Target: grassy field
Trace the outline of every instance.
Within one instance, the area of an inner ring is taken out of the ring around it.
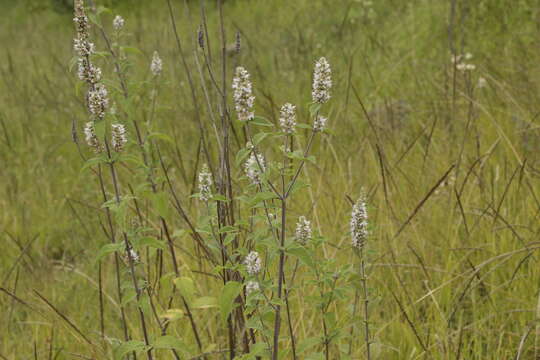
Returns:
[[[367,359],[359,277],[349,274],[359,264],[350,244],[351,202],[366,190],[370,229],[366,247],[371,359],[540,359],[540,7],[534,0],[410,0],[269,0],[265,1],[225,0],[223,7],[227,64],[228,105],[233,113],[230,85],[237,64],[250,70],[255,97],[255,112],[277,126],[280,106],[287,101],[297,105],[299,123],[309,123],[313,64],[324,55],[332,66],[332,98],[324,107],[329,130],[314,139],[313,150],[316,160],[301,168],[302,181],[308,185],[288,201],[287,237],[293,234],[299,215],[309,216],[320,243],[311,253],[324,260],[342,290],[322,317],[316,304],[317,289],[307,263],[301,263],[289,304],[298,353],[294,357],[286,317],[282,317],[280,359]],[[143,341],[135,299],[121,306],[117,296],[114,254],[95,259],[109,241],[109,223],[97,174],[102,165],[83,166],[93,153],[86,147],[82,130],[88,119],[85,103],[85,86],[77,79],[73,47],[73,14],[49,7],[47,2],[0,2],[0,185],[0,359],[113,359],[124,339],[120,310],[125,308],[129,339]],[[175,204],[173,190],[203,235],[212,222],[197,197],[197,175],[205,158],[201,136],[201,125],[217,168],[219,151],[213,125],[220,106],[220,94],[212,89],[209,95],[212,112],[208,110],[203,84],[213,89],[207,70],[197,71],[202,51],[197,44],[197,31],[202,21],[199,1],[172,1],[187,66],[194,82],[199,109],[195,109],[186,70],[179,53],[166,0],[141,4],[120,4],[100,16],[105,30],[111,35],[113,15],[121,14],[126,20],[121,39],[127,59],[122,68],[129,94],[125,99],[110,56],[96,56],[121,121],[127,125],[130,141],[125,152],[134,158],[147,153],[151,166],[127,161],[116,166],[122,190],[134,196],[111,228],[120,233],[134,221],[165,245],[162,219],[166,219],[182,275],[191,279],[196,296],[223,297],[220,271],[205,262]],[[166,333],[182,342],[179,358],[227,359],[231,357],[228,334],[216,306],[193,310],[204,346],[198,349],[187,316],[171,321]],[[165,313],[174,273],[166,248],[141,247],[137,276],[162,290],[145,310],[151,339],[158,339],[163,329],[155,318]],[[235,121],[230,140],[234,194],[247,196],[257,191],[242,177],[244,168],[233,160],[248,139],[242,125]],[[221,82],[220,21],[215,2],[205,4],[209,41],[204,46]],[[267,245],[264,238],[260,242],[268,275],[268,293],[273,297],[280,250]],[[162,133],[142,151],[135,141],[133,122],[143,123],[145,131]],[[160,78],[151,75],[150,62],[156,49],[164,62]],[[265,156],[281,162],[279,147],[265,139]],[[106,43],[95,26],[90,33],[98,51],[107,51]],[[173,353],[154,346],[154,359],[173,359]],[[152,176],[163,201],[149,195],[148,176]],[[114,199],[113,182],[107,172],[104,185],[107,198]],[[296,272],[294,256],[289,256],[284,268],[287,277]],[[120,256],[122,278],[129,282],[129,261]],[[241,208],[238,213],[262,217],[262,209]],[[309,136],[307,129],[299,129],[297,143],[304,146]],[[256,225],[240,238],[249,245]],[[240,34],[241,53],[234,53],[236,32]],[[183,307],[177,291],[172,308]],[[73,141],[73,129],[78,135],[80,148]],[[124,296],[135,292],[123,284]],[[453,64],[452,55],[464,55]],[[271,358],[264,350],[259,358]]]

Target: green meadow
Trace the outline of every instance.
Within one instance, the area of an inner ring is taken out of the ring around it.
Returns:
[[[170,1],[100,1],[89,2],[90,38],[97,49],[91,60],[100,67],[109,98],[105,119],[96,119],[87,111],[87,84],[77,78],[77,55],[72,47],[75,30],[71,3],[27,0],[0,3],[0,359],[523,359],[540,359],[540,5],[534,0],[378,0],[278,0]],[[123,123],[129,140],[114,159],[110,148],[96,155],[85,141],[84,127],[91,117],[103,142],[110,136],[101,124]],[[237,120],[232,85],[237,65],[248,69],[253,86],[255,120],[250,124]],[[313,64],[323,56],[331,66],[331,99],[319,108],[312,105]],[[369,234],[361,251],[351,246],[351,210],[363,192],[367,203]],[[254,276],[244,268],[246,254],[255,249],[261,254],[263,270],[255,277],[261,288],[255,296],[239,288]],[[245,172],[250,140],[267,161],[259,185]],[[298,126],[294,135],[280,135],[280,108],[285,102],[295,103]],[[214,177],[212,202],[200,201],[199,173],[207,162]],[[295,225],[300,215],[310,219],[313,235],[306,244],[295,245]],[[327,118],[326,129],[310,137],[311,125],[320,112]],[[287,203],[274,194],[272,182],[284,194],[288,180],[296,186]],[[163,59],[159,76],[151,68],[154,51]],[[112,26],[116,14],[126,20],[120,32]],[[135,247],[135,259],[122,244]]]

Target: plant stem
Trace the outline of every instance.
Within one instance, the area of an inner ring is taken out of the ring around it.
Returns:
[[[285,251],[284,250],[285,237],[286,215],[286,199],[282,197],[281,202],[281,214],[282,212],[281,228],[280,254],[278,276],[278,291],[277,296],[280,301],[282,297],[282,292],[284,277]],[[281,322],[281,304],[277,303],[275,313],[274,334],[272,360],[278,360],[279,342],[279,337]]]
[[[369,302],[367,284],[367,280],[365,268],[365,262],[363,254],[363,248],[360,252],[360,264],[361,280],[364,299],[364,317],[365,335],[364,340],[365,338],[366,350],[366,359],[371,360],[370,344],[369,321]]]
[[[122,232],[124,241],[125,249],[128,259],[132,281],[136,294],[137,306],[141,323],[145,343],[148,347],[150,345],[146,323],[145,317],[141,307],[139,303],[141,292],[139,288],[138,283],[135,272],[134,260],[131,253],[129,241],[127,235],[125,231]],[[121,202],[120,193],[116,171],[114,166],[114,162],[111,160],[111,156],[110,149],[106,138],[105,143],[106,149],[109,159],[109,166],[113,183],[115,194],[115,199],[118,206]],[[153,360],[151,349],[146,352],[148,360]]]

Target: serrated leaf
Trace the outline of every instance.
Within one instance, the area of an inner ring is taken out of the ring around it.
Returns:
[[[303,247],[294,247],[286,249],[286,253],[287,253],[296,257],[303,263],[308,266],[312,268],[315,268],[315,264],[314,260],[309,252]]]
[[[221,316],[222,321],[225,323],[234,306],[235,300],[240,293],[242,289],[242,283],[234,281],[230,281],[225,284],[222,290],[219,300],[219,304]]]
[[[111,243],[103,246],[98,252],[95,259],[96,263],[109,254],[113,253],[117,251],[121,251],[125,248],[124,247],[122,243]]]
[[[270,121],[263,117],[257,116],[255,116],[250,122],[250,124],[252,124],[260,126],[273,127],[274,125],[274,124],[270,122]]]
[[[270,133],[260,132],[261,133],[257,133],[253,138],[253,145],[256,146],[263,141],[266,137],[270,135]]]
[[[86,161],[81,170],[82,171],[86,170],[86,169],[95,165],[96,165],[108,162],[107,161],[107,159],[103,156],[96,156],[98,157],[91,158]]]
[[[251,151],[250,149],[244,148],[238,151],[235,158],[235,164],[238,166],[247,158]]]

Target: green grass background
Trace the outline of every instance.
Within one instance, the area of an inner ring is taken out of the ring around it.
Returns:
[[[242,34],[242,53],[228,65],[241,64],[251,71],[257,98],[256,112],[276,121],[280,104],[290,101],[302,106],[300,117],[307,118],[313,60],[326,55],[333,68],[334,90],[328,113],[330,131],[314,146],[318,164],[307,167],[306,175],[313,186],[293,206],[293,215],[309,212],[318,230],[332,240],[327,255],[348,263],[354,259],[347,250],[349,205],[346,196],[356,198],[362,186],[369,190],[373,235],[369,247],[373,251],[370,281],[374,300],[371,306],[376,355],[380,359],[514,359],[522,342],[522,359],[533,359],[540,350],[538,346],[540,307],[539,287],[540,181],[540,6],[533,0],[499,0],[457,1],[453,18],[450,0],[380,0],[370,5],[354,0],[276,0],[260,1],[226,0],[225,7],[228,42],[233,43],[236,30]],[[93,260],[98,249],[108,241],[102,234],[98,214],[100,203],[95,180],[80,170],[83,164],[71,137],[72,120],[80,130],[85,119],[83,97],[76,92],[76,75],[71,69],[73,28],[70,13],[45,1],[5,2],[0,3],[0,218],[0,285],[44,312],[43,318],[0,292],[0,356],[9,359],[46,359],[51,346],[56,359],[70,359],[87,351],[76,335],[33,294],[36,288],[93,338],[98,338],[97,269]],[[187,83],[175,45],[164,0],[141,3],[109,4],[126,19],[126,42],[140,49],[129,75],[133,81],[148,79],[151,53],[158,49],[165,63],[156,120],[157,126],[177,140],[167,151],[176,185],[186,197],[190,193],[197,160],[197,130]],[[189,55],[195,50],[196,29],[200,21],[198,1],[189,2],[189,16],[182,2],[175,2],[180,31]],[[312,311],[299,302],[294,306],[300,335],[307,338],[321,332]],[[449,35],[450,26],[456,53],[471,52],[476,69],[466,76],[458,72],[454,84]],[[148,117],[148,90],[140,89],[134,116],[142,121]],[[213,2],[207,8],[212,48],[217,55],[217,17]],[[423,199],[451,165],[456,165],[449,178],[455,178],[422,203]],[[111,336],[120,337],[119,323],[112,320],[108,326]],[[112,290],[112,265],[105,264],[105,281]],[[192,343],[184,323],[172,328]],[[212,332],[216,314],[203,314]],[[193,261],[183,256],[182,267],[191,268]],[[346,305],[335,314],[345,317],[350,309]],[[371,124],[363,113],[359,98],[370,114]],[[184,227],[180,220],[171,218],[176,230]],[[488,81],[484,88],[476,86],[480,76]],[[103,70],[112,75],[110,63]],[[420,203],[420,210],[407,222]],[[111,319],[114,305],[108,303]],[[467,80],[474,91],[467,90]]]

